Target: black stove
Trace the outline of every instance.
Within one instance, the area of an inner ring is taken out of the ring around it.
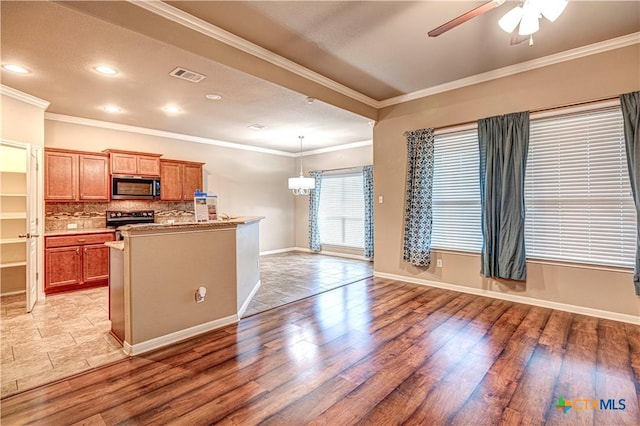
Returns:
[[[155,221],[155,212],[152,210],[141,210],[137,211],[106,211],[106,227],[115,228],[125,225],[137,224],[154,223]],[[120,235],[116,235],[116,240],[120,239]]]

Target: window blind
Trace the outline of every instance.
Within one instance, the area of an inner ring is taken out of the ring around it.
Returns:
[[[627,169],[621,108],[617,108],[530,121],[530,138],[525,183],[526,222],[525,229],[527,258],[557,259],[594,264],[634,266],[636,220]]]
[[[481,213],[479,177],[479,152],[476,129],[459,132],[437,135],[434,141],[434,171],[432,197],[432,213],[433,219],[432,242],[432,248],[448,249],[465,251],[480,252],[482,247]]]
[[[322,178],[318,219],[321,243],[323,244],[341,246],[352,248],[364,248],[364,201],[362,172],[357,174],[325,175]]]

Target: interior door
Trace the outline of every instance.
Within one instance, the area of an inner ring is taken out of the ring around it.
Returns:
[[[27,243],[26,276],[27,280],[26,297],[26,308],[27,312],[31,312],[38,298],[39,261],[38,252],[42,239],[39,233],[39,226],[40,222],[38,201],[42,194],[40,182],[40,167],[39,163],[40,153],[40,148],[36,146],[31,146],[27,160],[27,192],[28,196],[27,201]]]

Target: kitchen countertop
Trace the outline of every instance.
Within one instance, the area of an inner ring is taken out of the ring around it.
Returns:
[[[45,231],[45,236],[60,236],[71,235],[86,234],[101,233],[105,233],[109,232],[112,233],[116,231],[112,228],[78,228],[76,229],[65,229]]]
[[[255,222],[265,218],[262,216],[239,216],[226,220],[222,220],[202,222],[181,222],[172,224],[166,223],[141,224],[125,225],[118,228],[119,231],[148,231],[184,229],[205,229],[219,227],[227,227],[231,225],[235,226]]]

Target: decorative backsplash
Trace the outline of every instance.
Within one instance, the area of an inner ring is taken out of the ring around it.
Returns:
[[[155,223],[162,223],[171,220],[178,222],[191,222],[195,220],[194,207],[193,201],[185,202],[146,201],[128,200],[115,200],[108,203],[45,203],[45,231],[68,229],[69,224],[77,224],[77,229],[104,228],[106,220],[105,211],[110,210],[155,210]]]

